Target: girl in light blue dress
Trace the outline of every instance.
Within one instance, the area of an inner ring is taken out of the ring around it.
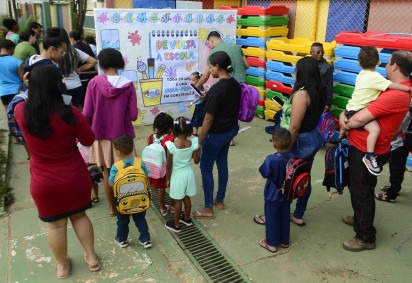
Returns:
[[[175,200],[175,208],[174,219],[166,222],[165,226],[168,230],[178,233],[182,230],[180,224],[181,223],[187,226],[192,226],[192,221],[190,217],[191,213],[191,202],[190,198],[196,194],[196,184],[194,172],[192,166],[191,159],[193,158],[195,164],[198,164],[200,160],[200,155],[198,141],[198,137],[191,137],[193,129],[191,122],[185,117],[179,117],[174,122],[173,128],[174,142],[168,141],[165,143],[168,150],[167,171],[166,178],[170,188],[170,197]],[[182,209],[182,201],[184,204],[184,216],[180,219],[180,213]]]

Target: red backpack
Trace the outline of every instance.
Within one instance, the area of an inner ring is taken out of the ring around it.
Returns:
[[[258,103],[259,97],[259,93],[256,88],[245,83],[240,83],[241,92],[240,99],[240,103],[238,113],[238,120],[242,121],[243,122],[250,122],[253,120]]]
[[[282,192],[286,200],[290,201],[295,199],[301,197],[306,194],[311,180],[310,171],[311,167],[310,164],[302,159],[296,158],[290,158],[287,163],[286,168],[286,174],[284,182],[280,189]]]

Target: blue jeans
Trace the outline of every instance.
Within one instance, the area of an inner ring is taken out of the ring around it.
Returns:
[[[145,220],[146,211],[144,211],[144,212],[132,214],[121,214],[117,211],[117,233],[116,237],[120,243],[121,242],[127,240],[129,232],[129,228],[130,216],[132,217],[135,224],[140,234],[139,240],[142,242],[146,242],[146,241],[150,240],[150,235],[148,229],[148,225],[146,219]]]
[[[304,133],[299,133],[295,142],[291,150],[292,153],[297,157],[303,159],[308,162],[312,165],[315,156],[317,152],[322,146],[322,138],[317,128],[312,131]],[[296,208],[293,214],[294,218],[302,219],[306,209],[307,205],[311,192],[311,184],[309,184],[308,190],[306,194],[298,199],[296,203]]]
[[[202,144],[202,152],[200,162],[200,167],[201,171],[205,202],[205,208],[212,208],[213,206],[214,183],[213,172],[213,168],[215,161],[218,169],[218,189],[216,199],[219,202],[223,202],[228,181],[228,154],[230,142],[237,135],[239,128],[238,124],[230,131],[225,133],[215,134],[208,134]]]

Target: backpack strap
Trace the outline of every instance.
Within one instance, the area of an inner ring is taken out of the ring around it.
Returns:
[[[164,138],[166,135],[164,135],[159,138],[158,139],[154,133],[153,136],[153,143],[155,143],[155,142],[159,144],[161,144],[161,142]]]

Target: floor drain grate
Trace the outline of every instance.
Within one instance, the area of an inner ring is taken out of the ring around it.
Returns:
[[[242,283],[251,282],[250,280],[240,269],[218,246],[215,242],[201,226],[193,219],[194,225],[188,227],[184,226],[179,234],[173,233],[171,234],[185,252],[191,259],[201,273],[209,282],[224,283]],[[169,214],[165,217],[161,216],[160,211],[160,206],[156,190],[151,190],[152,204],[154,204],[153,208],[164,224],[167,220],[173,219],[173,215]],[[166,194],[165,199],[165,203],[171,205],[171,198]]]

